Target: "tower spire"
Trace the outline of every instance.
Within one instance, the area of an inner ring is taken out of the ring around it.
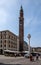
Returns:
[[[21,4],[21,10],[19,10],[23,12],[23,8]]]
[[[23,17],[23,8],[21,4],[20,13],[20,17]]]

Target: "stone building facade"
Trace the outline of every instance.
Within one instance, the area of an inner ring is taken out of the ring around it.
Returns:
[[[0,50],[2,54],[2,51],[7,50],[12,50],[16,51],[17,49],[17,42],[18,44],[17,38],[19,41],[18,37],[19,36],[17,36],[13,33],[8,30],[4,30],[6,31],[0,31]]]

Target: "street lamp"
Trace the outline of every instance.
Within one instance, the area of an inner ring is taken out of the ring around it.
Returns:
[[[28,44],[29,55],[30,53],[30,41],[31,35],[29,33],[28,36],[27,35],[29,46]]]

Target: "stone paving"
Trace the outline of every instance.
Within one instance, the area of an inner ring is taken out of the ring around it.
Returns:
[[[0,55],[0,65],[41,65],[41,58],[38,58],[40,59],[36,61],[36,60],[32,62],[32,60],[31,62],[28,58],[20,57],[7,57],[3,55]]]

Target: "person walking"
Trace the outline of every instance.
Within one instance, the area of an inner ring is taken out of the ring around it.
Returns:
[[[36,60],[40,59],[39,58],[38,54],[36,54]]]
[[[32,61],[32,54],[30,54],[30,61]]]

